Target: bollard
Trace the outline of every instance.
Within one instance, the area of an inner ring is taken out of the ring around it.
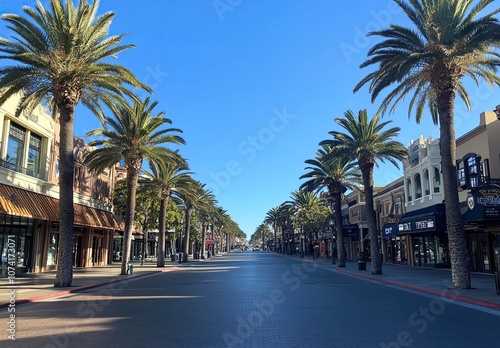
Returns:
[[[133,273],[133,264],[128,264],[128,272],[131,276]]]

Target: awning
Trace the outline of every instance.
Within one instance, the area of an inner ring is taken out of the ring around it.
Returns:
[[[382,230],[382,234],[383,238],[389,238],[396,237],[398,233],[398,223],[387,223],[383,225]]]
[[[423,232],[446,231],[446,226],[445,205],[441,203],[431,206],[406,213],[398,224],[398,234],[421,233]]]
[[[55,198],[25,190],[4,184],[0,184],[0,212],[7,214],[45,220],[57,221],[58,219],[59,208],[58,204],[59,200]]]
[[[55,198],[45,195],[25,190],[4,184],[0,184],[0,213],[50,221],[59,221],[59,200]],[[74,224],[108,229],[118,229],[119,227],[113,213],[78,204],[74,204]]]

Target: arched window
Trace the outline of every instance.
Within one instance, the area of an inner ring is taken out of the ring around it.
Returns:
[[[407,179],[406,187],[407,191],[407,201],[410,202],[412,201],[412,188],[411,179]]]
[[[422,188],[421,177],[419,173],[417,173],[414,178],[415,184],[415,199],[418,199],[422,197]]]
[[[439,193],[440,191],[441,180],[440,175],[440,170],[439,172],[438,168],[434,168],[434,176],[433,181],[434,185],[434,193]]]
[[[423,173],[424,179],[424,184],[425,196],[430,195],[430,188],[429,173],[428,169],[425,169]]]

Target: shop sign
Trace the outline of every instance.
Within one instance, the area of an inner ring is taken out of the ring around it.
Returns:
[[[406,222],[408,223],[403,223],[398,225],[398,228],[399,232],[410,231],[411,229],[411,222]]]
[[[429,219],[418,221],[415,222],[415,227],[417,230],[422,229],[430,229],[434,228],[435,224],[434,223],[434,219],[432,218],[430,219]]]

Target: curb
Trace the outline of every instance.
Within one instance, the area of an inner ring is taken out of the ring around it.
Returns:
[[[15,305],[17,306],[28,303],[32,303],[49,299],[54,298],[61,297],[66,295],[79,293],[95,288],[103,286],[110,284],[121,282],[125,280],[136,279],[161,273],[166,272],[172,271],[180,268],[176,266],[174,267],[165,268],[143,273],[136,275],[132,275],[122,279],[116,279],[99,283],[83,286],[73,288],[75,289],[63,290],[55,293],[33,297],[32,298],[17,300],[15,301]],[[10,302],[0,303],[0,308],[5,308],[9,306]]]

